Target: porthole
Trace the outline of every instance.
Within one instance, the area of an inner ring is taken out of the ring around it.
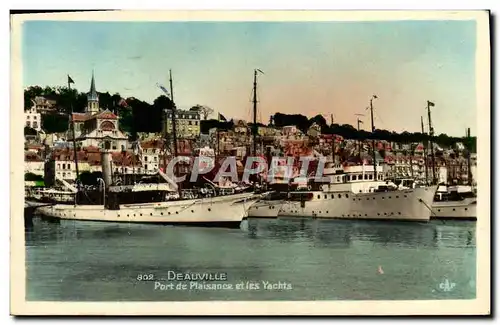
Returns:
[[[317,195],[317,199],[320,199],[321,196],[319,195]]]
[[[326,214],[328,214],[328,211],[326,211]]]
[[[168,212],[168,215],[171,215],[171,212]]]
[[[341,198],[341,194],[338,194],[338,198]]]
[[[177,214],[178,214],[178,211],[174,212]]]
[[[399,198],[399,196],[396,196],[396,198]]]
[[[386,198],[382,196],[382,199],[384,199]]]
[[[151,216],[154,214],[150,213],[150,217]]]
[[[391,199],[391,196],[387,197],[390,199]]]
[[[135,214],[132,215],[135,217]]]
[[[384,213],[384,215],[387,215],[387,213]]]
[[[407,195],[405,193],[404,197],[407,198]]]
[[[366,198],[367,202],[369,199],[370,198]]]
[[[208,208],[208,211],[211,211],[211,208]]]
[[[465,208],[465,211],[469,210],[467,209],[469,208]]]
[[[142,216],[142,213],[139,215]]]
[[[191,210],[192,213],[194,213],[194,210]]]
[[[455,208],[453,208],[453,211],[455,211]]]
[[[120,217],[120,214],[116,215],[119,217]]]
[[[439,212],[442,210],[438,209],[438,213]]]
[[[331,198],[334,199],[334,195],[332,193]]]
[[[127,217],[129,217],[129,214],[127,214]]]
[[[270,206],[267,208],[271,209],[273,207]]]
[[[348,195],[348,194],[345,194],[346,198],[350,197]]]
[[[365,217],[367,217],[367,214],[365,214]]]
[[[380,213],[377,213],[377,215],[380,215]]]
[[[398,212],[399,215],[401,215],[401,212]]]
[[[163,212],[161,212],[161,215],[163,215]]]

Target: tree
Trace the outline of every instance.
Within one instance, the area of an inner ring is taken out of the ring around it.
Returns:
[[[35,173],[27,172],[29,173],[25,173],[25,181],[43,181],[43,177],[39,175],[33,174]]]
[[[208,116],[214,112],[215,111],[211,108],[207,106],[197,104],[190,109],[192,111],[198,111],[199,113],[203,118],[203,120],[207,120]]]
[[[68,131],[69,121],[68,115],[62,114],[64,115],[58,114],[45,114],[47,115],[42,115],[42,127],[45,131],[47,133],[58,133]]]
[[[33,136],[37,135],[37,131],[34,129],[27,126],[24,129],[24,136]]]
[[[33,105],[32,101],[35,97],[40,96],[43,94],[43,88],[39,86],[31,86],[24,90],[24,108],[25,110],[30,109]]]
[[[173,109],[174,105],[170,98],[164,95],[161,95],[155,99],[153,103],[153,107],[163,110],[165,109],[169,110]]]

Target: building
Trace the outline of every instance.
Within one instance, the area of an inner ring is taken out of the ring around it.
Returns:
[[[44,175],[44,162],[42,158],[39,154],[32,152],[27,151],[29,152],[25,152],[24,165],[24,169],[25,173],[31,173],[42,176]]]
[[[200,111],[182,110],[176,110],[175,112],[176,134],[178,138],[197,138],[200,134]],[[171,134],[173,129],[172,126],[172,110],[166,110],[166,116],[164,128],[168,134]]]
[[[73,113],[72,118],[74,122],[75,141],[82,147],[94,146],[106,149],[115,152],[127,150],[128,146],[128,138],[119,128],[119,120],[117,115],[107,109],[102,111],[99,106],[99,99],[95,84],[94,73],[92,76],[90,90],[87,96],[87,106],[84,113]],[[69,140],[73,140],[73,132],[70,124],[67,136]]]
[[[141,164],[145,174],[157,174],[160,167],[160,164],[164,165],[161,161],[162,156],[161,155],[163,147],[163,140],[153,140],[149,141],[145,141],[141,143],[141,151],[140,158]]]
[[[33,105],[32,104],[32,109],[33,109],[38,113],[43,114],[41,115],[48,113],[53,113],[57,111],[56,101],[48,99],[42,96],[36,96],[35,98],[31,100]]]
[[[41,131],[42,124],[41,121],[41,115],[37,110],[35,104],[33,107],[29,109],[24,112],[25,118],[25,126],[35,129],[37,131]]]

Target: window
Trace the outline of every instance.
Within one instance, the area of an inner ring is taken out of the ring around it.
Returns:
[[[192,125],[192,121],[188,121],[188,125]]]
[[[146,163],[144,166],[145,170],[149,169],[148,168],[148,165]]]
[[[157,156],[154,156],[154,160],[156,163],[157,160]]]
[[[36,115],[32,117],[34,118],[32,119],[37,120],[37,116]]]
[[[146,162],[148,161],[148,157],[146,155],[144,158],[145,163]]]
[[[27,119],[30,120],[30,115],[27,115]]]
[[[366,180],[368,179],[368,175],[366,173],[364,176],[365,181]]]
[[[60,169],[61,167],[61,165],[59,164],[57,164],[57,168]]]
[[[33,128],[36,128],[34,129],[38,128],[38,124],[37,121],[34,121],[33,124]]]
[[[62,174],[63,177],[66,177],[66,173],[64,171]]]
[[[26,125],[27,127],[31,127],[30,121],[26,121]]]

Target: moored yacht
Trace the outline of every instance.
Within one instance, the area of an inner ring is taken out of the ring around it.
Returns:
[[[328,175],[331,181],[327,184],[323,184],[309,191],[298,191],[290,193],[289,200],[279,209],[278,216],[351,219],[369,219],[415,221],[429,221],[431,213],[431,206],[436,187],[424,187],[412,189],[398,190],[394,184],[383,180],[383,174],[374,172],[373,166],[348,166],[343,173],[337,170],[335,174]]]
[[[476,209],[477,203],[477,197],[471,186],[452,186],[448,187],[443,185],[440,185],[435,195],[432,207],[433,213],[431,217],[445,219],[443,218],[456,219],[464,219],[477,220],[477,215]]]

